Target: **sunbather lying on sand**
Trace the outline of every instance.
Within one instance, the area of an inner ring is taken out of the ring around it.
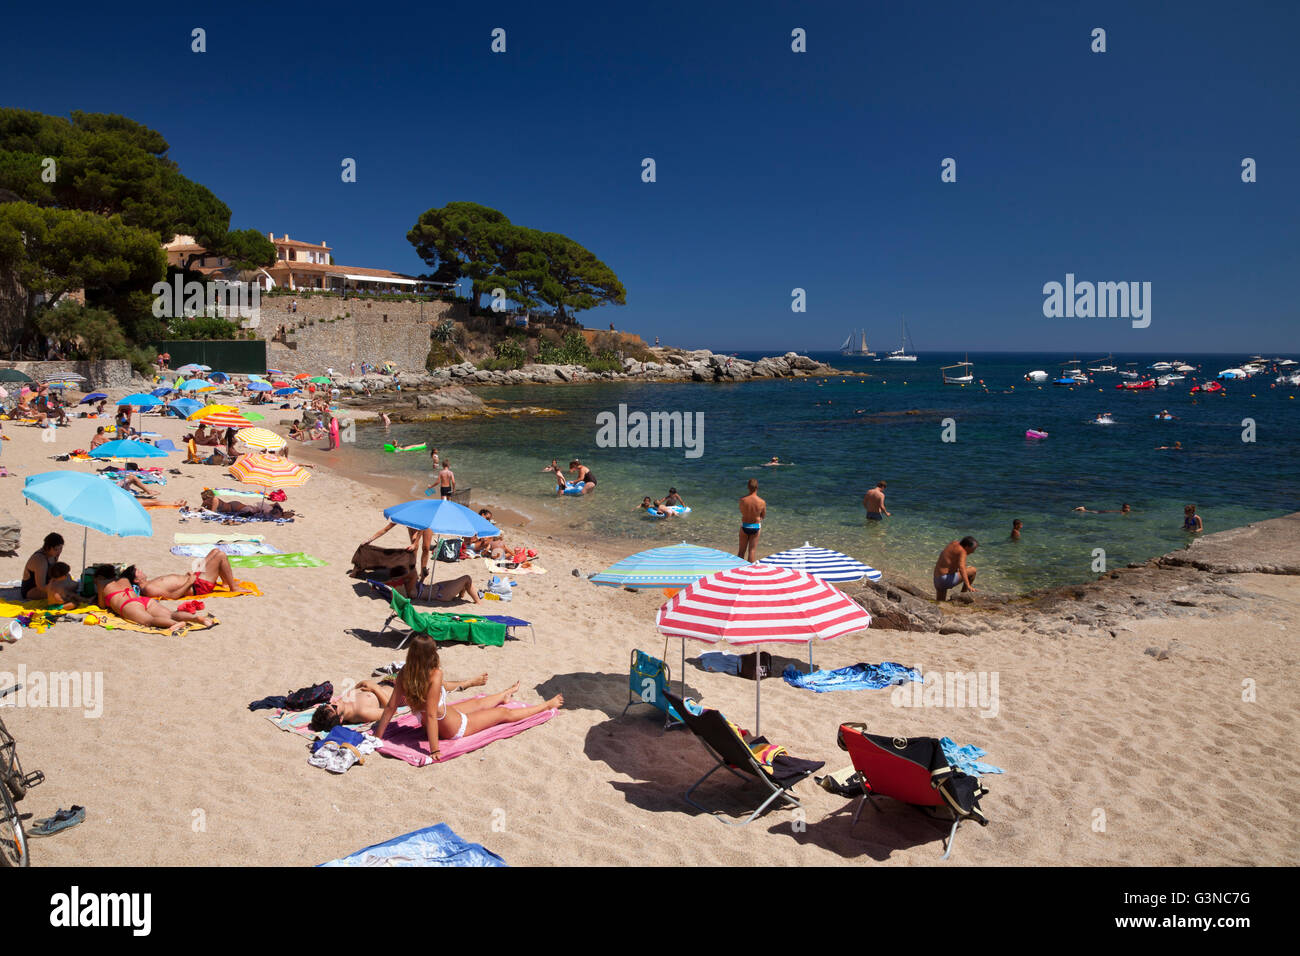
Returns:
[[[313,714],[310,728],[317,732],[328,731],[340,724],[372,723],[381,719],[385,708],[394,691],[394,684],[365,679],[358,682],[349,692],[332,697],[329,703],[320,705]],[[485,672],[472,680],[448,681],[446,686],[453,692],[459,692],[471,687],[486,686],[487,676]]]
[[[140,595],[136,590],[139,576],[134,566],[127,567],[119,577],[111,565],[105,565],[95,569],[94,580],[98,604],[125,619],[138,624],[167,629],[175,631],[187,623],[213,624],[216,620],[210,614],[189,612],[169,608],[156,599]]]
[[[263,499],[257,502],[224,501],[216,496],[212,489],[203,489],[201,496],[202,507],[208,510],[235,515],[257,515],[276,518],[293,518],[295,513],[284,509],[279,503]]]
[[[238,589],[227,555],[219,549],[214,548],[204,558],[202,567],[198,572],[168,574],[146,580],[140,572],[141,583],[138,590],[143,596],[164,599],[176,599],[188,596],[201,596],[211,593],[218,583],[223,583],[231,592]]]
[[[558,694],[543,704],[509,709],[503,705],[512,700],[519,687],[518,683],[500,693],[452,705],[447,700],[447,691],[440,665],[436,641],[427,635],[417,634],[412,640],[404,666],[397,676],[395,687],[374,730],[375,735],[382,738],[398,707],[407,704],[425,727],[432,756],[435,761],[441,760],[440,739],[458,739],[503,723],[520,721],[547,710],[563,706],[563,696]]]

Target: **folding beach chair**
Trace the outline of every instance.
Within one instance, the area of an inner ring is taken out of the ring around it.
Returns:
[[[635,704],[649,704],[666,714],[665,728],[682,722],[673,706],[668,703],[664,696],[670,685],[670,667],[663,661],[638,650],[632,650],[629,677],[629,700],[620,717],[624,716],[629,708]]]
[[[801,804],[791,791],[795,785],[823,767],[825,763],[804,760],[782,753],[771,758],[770,765],[755,754],[771,748],[770,742],[761,737],[746,741],[719,711],[701,708],[693,703],[695,710],[669,691],[662,695],[717,763],[686,791],[685,800],[694,807],[709,814],[725,825],[740,826],[753,821],[775,801],[780,800],[799,808]],[[762,783],[771,793],[744,821],[728,821],[690,798],[694,790],[720,768],[724,768],[741,780],[751,777]]]
[[[952,822],[941,859],[948,860],[959,824],[964,820],[973,820],[985,827],[989,822],[979,807],[979,799],[989,791],[981,785],[980,778],[966,774],[950,765],[939,740],[931,737],[901,738],[866,733],[865,723],[841,724],[838,734],[838,744],[849,753],[855,769],[861,772],[863,793],[851,823],[856,826],[864,804],[870,799],[877,812],[881,809],[873,797],[888,797],[917,807],[934,819]],[[936,811],[944,811],[944,815],[936,815]]]
[[[394,589],[378,581],[369,581],[374,587],[387,592],[390,600],[391,612],[380,632],[381,636],[395,620],[399,619],[410,628],[399,643],[397,649],[402,649],[415,633],[425,634],[440,642],[457,642],[496,646],[504,646],[507,625],[490,620],[480,615],[465,615],[475,620],[462,620],[460,615],[445,613],[429,613],[417,611],[410,600]]]

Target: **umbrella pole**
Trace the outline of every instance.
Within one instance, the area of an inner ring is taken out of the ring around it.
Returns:
[[[761,682],[762,678],[761,657],[761,644],[756,662],[755,671],[756,697],[756,714],[754,734],[755,738],[761,734]]]
[[[88,529],[83,528],[83,577],[86,565]]]
[[[809,667],[809,674],[813,673],[813,643],[810,639],[808,643]]]

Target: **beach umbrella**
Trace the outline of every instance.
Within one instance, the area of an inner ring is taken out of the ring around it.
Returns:
[[[104,443],[89,452],[89,457],[94,458],[117,458],[121,459],[138,458],[167,458],[167,453],[151,444],[131,439],[120,439]]]
[[[152,390],[151,394],[155,397],[162,397],[172,393],[175,390],[170,387],[162,386]]]
[[[430,588],[436,575],[437,555],[443,536],[467,537],[476,535],[487,539],[501,534],[500,530],[470,508],[448,500],[423,498],[410,501],[383,510],[384,517],[397,524],[423,531],[431,531],[438,537],[434,550],[433,572],[430,577]]]
[[[261,375],[254,373],[248,373],[247,377],[251,381],[261,381],[264,379]]]
[[[237,413],[224,411],[214,413],[205,417],[201,420],[210,427],[217,428],[235,428],[240,429],[250,427],[252,423],[248,419]]]
[[[301,390],[293,387],[285,387],[276,389],[273,394],[281,396],[299,394]]]
[[[331,384],[332,380],[325,376],[316,376],[318,377],[313,377],[308,380],[309,382],[317,384]]]
[[[310,379],[309,373],[299,373],[293,376],[294,381],[303,380]]]
[[[214,382],[224,383],[229,381],[229,374],[222,372],[214,372],[209,377],[210,380]]]
[[[290,387],[294,387],[290,382],[277,380],[272,382],[273,387],[277,388]]]
[[[242,455],[230,468],[230,472],[238,481],[266,488],[302,487],[310,478],[309,471],[280,456],[264,453]]]
[[[162,403],[157,397],[147,393],[134,393],[123,398],[117,401],[117,406],[138,406],[142,408],[149,407],[153,407]]]
[[[267,369],[267,374],[272,375],[280,375],[285,374],[281,370],[275,369]]]
[[[209,404],[201,407],[187,416],[188,420],[200,420],[217,413],[222,412],[236,412],[237,408],[234,406],[218,404]]]
[[[236,439],[250,446],[267,450],[283,449],[287,444],[287,440],[279,435],[265,428],[254,427],[252,428],[243,428],[236,433]]]
[[[86,395],[81,398],[78,404],[90,404],[107,399],[108,397],[106,393],[100,392],[94,392]]]
[[[179,386],[179,390],[184,392],[203,391],[215,390],[215,386],[201,379],[190,379]]]
[[[31,377],[19,370],[10,368],[0,369],[0,382],[19,383],[30,383],[34,381]]]
[[[822,580],[833,582],[856,582],[864,577],[876,582],[882,578],[882,573],[840,552],[813,546],[806,542],[804,546],[772,554],[760,559],[761,563],[797,569]]]
[[[247,387],[250,391],[259,392],[264,392],[271,391],[273,387],[271,384],[259,380],[249,381]]]
[[[683,543],[656,548],[634,554],[617,562],[612,566],[590,578],[593,584],[615,587],[644,588],[662,588],[683,587],[704,576],[726,569],[744,566],[749,563],[729,552]]]
[[[45,507],[51,514],[84,527],[120,537],[153,535],[153,527],[149,515],[134,497],[114,483],[99,476],[80,472],[56,471],[29,476],[24,483],[23,496]],[[83,567],[86,559],[86,533],[83,531]]]
[[[699,578],[668,600],[657,612],[656,625],[663,635],[683,637],[683,693],[684,689],[684,643],[687,638],[707,643],[725,642],[733,646],[772,643],[809,643],[815,640],[828,640],[867,629],[871,622],[870,614],[832,585],[795,569],[756,563]],[[756,709],[754,734],[760,733],[761,701],[761,680],[756,680]]]

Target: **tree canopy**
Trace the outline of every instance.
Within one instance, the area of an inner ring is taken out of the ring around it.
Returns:
[[[626,304],[626,291],[611,268],[574,240],[557,233],[549,233],[511,223],[503,213],[477,203],[455,202],[423,212],[406,237],[433,271],[427,278],[444,283],[470,278],[476,298],[501,287],[512,301],[527,307],[548,309],[561,316],[607,304]]]

